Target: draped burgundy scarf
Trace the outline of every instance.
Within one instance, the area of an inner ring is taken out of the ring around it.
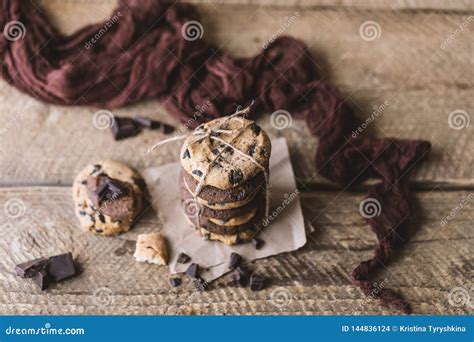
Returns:
[[[360,124],[337,90],[323,81],[317,71],[318,62],[312,58],[308,49],[302,42],[290,37],[280,37],[253,58],[236,59],[202,39],[190,40],[183,30],[189,21],[198,21],[199,17],[193,5],[180,3],[173,4],[160,0],[123,0],[112,15],[115,20],[86,27],[67,37],[60,33],[31,1],[0,0],[2,5],[0,22],[5,34],[0,35],[1,69],[2,78],[22,91],[46,102],[65,105],[85,105],[103,108],[114,108],[146,99],[159,98],[172,115],[185,123],[198,106],[206,108],[192,126],[234,111],[237,103],[244,104],[256,99],[255,107],[260,111],[270,112],[280,109],[290,112],[293,117],[305,120],[311,133],[320,139],[315,161],[318,172],[330,180],[346,187],[369,177],[379,177],[382,182],[369,190],[367,198],[378,200],[381,209],[378,215],[366,219],[379,240],[373,257],[360,263],[352,272],[353,282],[359,286],[366,295],[379,299],[383,305],[392,305],[405,312],[409,312],[409,305],[389,288],[377,288],[370,278],[373,272],[385,265],[395,245],[405,243],[413,212],[409,199],[407,173],[413,166],[427,155],[432,145],[426,141],[373,138],[364,132],[357,135],[352,133]]]

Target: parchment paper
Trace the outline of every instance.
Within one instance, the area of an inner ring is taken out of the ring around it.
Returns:
[[[195,263],[199,264],[202,278],[209,282],[229,272],[228,265],[231,252],[238,252],[246,262],[285,252],[293,251],[305,245],[306,241],[305,226],[293,171],[289,155],[288,147],[284,138],[280,138],[272,141],[272,154],[270,160],[270,185],[271,189],[270,202],[270,217],[274,217],[270,224],[257,235],[266,242],[258,251],[249,243],[232,246],[228,246],[220,242],[204,240],[189,224],[184,216],[179,194],[178,179],[180,168],[180,163],[173,163],[158,167],[152,167],[145,169],[142,173],[148,187],[154,207],[163,223],[162,233],[168,240],[171,254],[169,267],[172,274],[184,272],[190,264],[180,264],[176,262],[179,253],[183,252],[189,255]]]

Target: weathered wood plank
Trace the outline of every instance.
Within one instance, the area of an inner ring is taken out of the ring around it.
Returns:
[[[225,276],[211,285],[210,291],[201,294],[194,292],[192,284],[186,279],[181,287],[174,289],[168,285],[168,272],[166,268],[153,265],[138,264],[133,259],[134,241],[139,233],[155,231],[161,226],[154,213],[150,210],[130,232],[115,238],[94,237],[79,230],[74,215],[69,187],[33,187],[29,188],[0,188],[0,207],[4,210],[0,227],[0,314],[280,314],[396,314],[393,310],[381,308],[350,283],[350,273],[359,261],[369,258],[376,240],[357,211],[362,194],[354,193],[320,192],[302,195],[305,217],[315,227],[315,232],[310,234],[308,244],[300,250],[255,262],[252,267],[271,279],[272,283],[269,288],[259,292],[229,287],[230,276]],[[454,287],[462,287],[470,291],[473,267],[472,193],[457,192],[419,192],[415,197],[419,204],[421,226],[388,269],[382,271],[375,280],[402,292],[411,303],[416,314],[467,314],[470,309],[465,305],[456,307],[448,303],[448,295]],[[41,292],[29,281],[14,276],[13,267],[17,263],[34,257],[71,250],[85,270],[80,276]],[[21,206],[15,217],[6,214],[5,210],[12,207],[13,199]],[[453,210],[457,212],[445,227],[439,222]],[[466,198],[472,199],[459,210],[454,210]]]
[[[468,27],[451,41],[445,50],[439,45],[466,20],[466,15],[418,12],[400,13],[385,11],[283,8],[248,6],[231,6],[221,3],[200,5],[203,14],[204,38],[212,41],[237,56],[252,56],[282,27],[286,19],[298,11],[301,15],[283,32],[297,37],[309,44],[313,53],[322,64],[322,71],[326,78],[339,87],[363,120],[371,117],[374,106],[380,106],[387,101],[385,108],[369,125],[368,129],[381,136],[429,139],[434,143],[434,150],[428,162],[414,172],[412,180],[422,187],[432,188],[441,183],[473,186],[474,141],[471,126],[461,130],[452,130],[448,124],[448,114],[456,110],[462,110],[472,117],[474,110],[473,72]],[[160,134],[147,132],[127,141],[114,142],[108,130],[102,131],[92,126],[92,116],[99,108],[72,108],[48,105],[32,100],[1,81],[0,86],[0,164],[2,168],[1,185],[50,184],[70,184],[76,172],[85,164],[97,158],[113,158],[121,160],[139,169],[151,164],[156,165],[175,160],[179,146],[167,146],[158,154],[151,156],[145,154],[146,148],[156,140],[164,138]],[[304,189],[327,183],[316,171],[312,161],[317,141],[308,135],[303,123],[295,121],[290,128],[281,131],[271,128],[268,115],[264,115],[260,121],[272,136],[283,135],[288,139],[299,184]],[[108,2],[64,2],[55,0],[43,2],[55,23],[65,32],[70,32],[88,23],[104,19],[114,6]],[[176,124],[162,109],[157,101],[150,101],[114,111],[117,115],[145,114]],[[359,34],[359,26],[367,20],[378,22],[381,29],[381,37],[373,41],[364,41]]]

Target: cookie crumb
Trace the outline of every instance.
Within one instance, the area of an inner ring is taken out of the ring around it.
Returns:
[[[161,265],[167,265],[169,258],[168,246],[165,238],[162,234],[158,233],[151,233],[149,234],[140,234],[137,239],[136,248],[134,255],[136,261],[140,262],[144,262]]]

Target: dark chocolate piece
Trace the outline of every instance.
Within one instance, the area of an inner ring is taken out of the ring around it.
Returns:
[[[70,252],[50,257],[49,260],[48,266],[46,270],[56,282],[58,282],[71,277],[76,274],[76,270],[72,255]]]
[[[199,277],[200,278],[195,279],[194,282],[195,287],[199,292],[203,292],[206,291],[209,285],[205,280]]]
[[[34,277],[34,279],[35,283],[39,286],[42,291],[48,288],[49,286],[53,281],[52,277],[50,275],[47,271],[43,269],[44,270],[39,271]]]
[[[190,158],[190,153],[188,149],[186,149],[183,154],[182,158],[185,159]]]
[[[192,263],[185,272],[187,275],[191,277],[196,279],[199,278],[199,265],[195,263]]]
[[[254,134],[258,136],[260,133],[261,129],[255,122],[250,125],[251,130],[255,133]]]
[[[250,277],[250,287],[252,291],[258,291],[262,290],[265,286],[265,279],[260,275],[256,273],[253,273]]]
[[[95,192],[96,192],[100,203],[105,200],[115,200],[120,197],[128,194],[129,190],[122,182],[107,176],[101,176],[97,183],[99,183]]]
[[[138,125],[141,127],[151,129],[159,129],[162,133],[167,134],[174,132],[175,128],[172,126],[160,121],[151,119],[147,117],[139,116],[135,116],[132,120]]]
[[[178,256],[177,262],[183,264],[184,264],[188,263],[191,259],[188,255],[184,253],[180,253]]]
[[[255,153],[256,149],[256,145],[254,144],[250,146],[248,150],[248,154],[251,156],[253,156]]]
[[[263,240],[257,237],[254,237],[251,241],[252,245],[258,250],[259,249],[263,246],[264,242]]]
[[[23,278],[29,278],[33,277],[45,267],[48,262],[48,258],[40,258],[36,259],[19,264],[15,266],[15,270],[17,275]]]
[[[233,270],[237,268],[237,267],[241,265],[242,260],[242,256],[237,253],[233,252],[232,254],[231,252],[229,264],[229,269]]]
[[[248,285],[251,272],[246,268],[241,266],[238,266],[232,274],[232,278],[234,283],[237,287],[245,287]]]
[[[229,180],[232,185],[236,185],[240,183],[243,179],[243,175],[242,171],[237,169],[238,170],[231,170],[231,171],[229,175]]]
[[[174,287],[177,287],[181,285],[181,279],[179,278],[170,278],[169,281],[170,285]]]
[[[133,119],[127,118],[123,118],[115,117],[113,124],[111,128],[115,140],[120,140],[135,136],[141,131],[142,126],[136,123]]]
[[[203,175],[202,171],[198,170],[194,170],[191,172],[199,177],[202,177],[202,173]]]

